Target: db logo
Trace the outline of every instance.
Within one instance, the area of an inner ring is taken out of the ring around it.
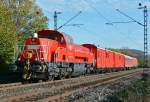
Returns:
[[[33,55],[32,56],[32,52],[26,51],[28,52],[24,52],[23,57],[27,59],[31,59]]]

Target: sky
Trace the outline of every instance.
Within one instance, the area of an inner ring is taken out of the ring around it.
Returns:
[[[115,23],[112,25],[105,24],[107,23],[114,22],[127,22],[132,20],[120,14],[116,9],[118,9],[123,12],[140,22],[143,23],[143,11],[142,9],[138,9],[139,7],[139,3],[143,4],[142,5],[142,6],[147,5],[149,11],[150,9],[150,0],[36,0],[36,3],[43,9],[44,15],[48,17],[49,29],[54,29],[54,21],[53,17],[54,15],[54,11],[62,12],[60,13],[62,14],[58,14],[58,27],[64,24],[68,20],[79,12],[83,12],[75,18],[70,22],[69,21],[68,25],[75,24],[83,24],[79,26],[65,26],[58,30],[61,32],[63,32],[72,36],[76,44],[91,43],[103,48],[126,48],[142,50],[144,49],[143,44],[144,41],[143,26],[140,25],[134,22],[128,23]],[[150,46],[150,37],[149,30],[148,28],[148,33],[149,44]],[[148,27],[149,27],[150,24],[149,15],[148,20]],[[150,13],[147,14],[150,15]]]

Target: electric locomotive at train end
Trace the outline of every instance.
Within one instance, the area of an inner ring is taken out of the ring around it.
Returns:
[[[60,78],[69,77],[73,75],[79,75],[84,74],[92,70],[94,61],[93,53],[87,48],[79,45],[74,45],[73,40],[69,35],[63,34],[57,31],[51,30],[41,30],[31,38],[26,39],[23,51],[20,53],[16,62],[10,69],[14,72],[18,72],[22,77],[24,80],[39,79],[51,80],[55,78]]]

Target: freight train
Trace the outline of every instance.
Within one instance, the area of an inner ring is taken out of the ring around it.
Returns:
[[[52,80],[56,78],[60,78],[59,79],[68,77],[94,73],[115,71],[124,70],[128,68],[132,68],[137,67],[138,64],[137,59],[123,54],[105,49],[96,47],[95,45],[91,44],[84,44],[80,45],[74,44],[73,39],[72,37],[66,34],[64,34],[54,30],[41,30],[32,37],[25,40],[24,47],[21,53],[19,54],[17,59],[14,65],[9,68],[12,72],[20,74],[24,80]]]

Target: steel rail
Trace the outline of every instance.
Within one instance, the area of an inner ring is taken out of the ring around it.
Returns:
[[[135,77],[135,75],[138,75],[142,73],[143,72],[138,72],[134,73],[120,77],[119,77],[112,79],[104,81],[101,82],[95,85],[96,84],[88,86],[86,84],[84,88],[83,87],[79,88],[74,88],[67,90],[64,91],[63,94],[50,97],[49,97],[45,99],[39,101],[41,102],[64,102],[64,99],[69,96],[76,92],[80,92],[87,89],[102,85],[110,84],[111,82],[111,84],[119,82],[119,81],[128,79],[132,77]]]
[[[8,95],[3,97],[2,100],[6,102],[15,102],[32,101],[42,100],[40,101],[44,100],[43,99],[47,101],[49,98],[52,99],[54,98],[54,100],[59,98],[55,98],[60,96],[58,95],[61,95],[61,97],[64,95],[64,97],[67,95],[65,95],[66,93],[64,92],[70,93],[71,93],[77,90],[81,88],[85,88],[99,83],[102,84],[102,82],[103,82],[120,77],[131,74],[132,75],[134,73],[138,73],[142,72],[143,69],[134,69],[136,70],[125,71],[115,72],[115,74],[110,73],[97,75],[93,75],[81,77],[74,78],[62,80],[47,82],[34,84],[28,85],[18,86],[21,87],[28,88],[32,86],[32,92],[31,89],[29,94],[29,92],[25,92],[20,95],[16,94],[15,96],[13,95]],[[76,89],[76,90],[72,90],[72,89]],[[17,88],[16,86],[15,88]],[[89,86],[86,86],[87,85]]]
[[[16,83],[12,83],[6,84],[0,84],[0,89],[3,88],[9,87],[22,85],[22,83],[20,82]]]

